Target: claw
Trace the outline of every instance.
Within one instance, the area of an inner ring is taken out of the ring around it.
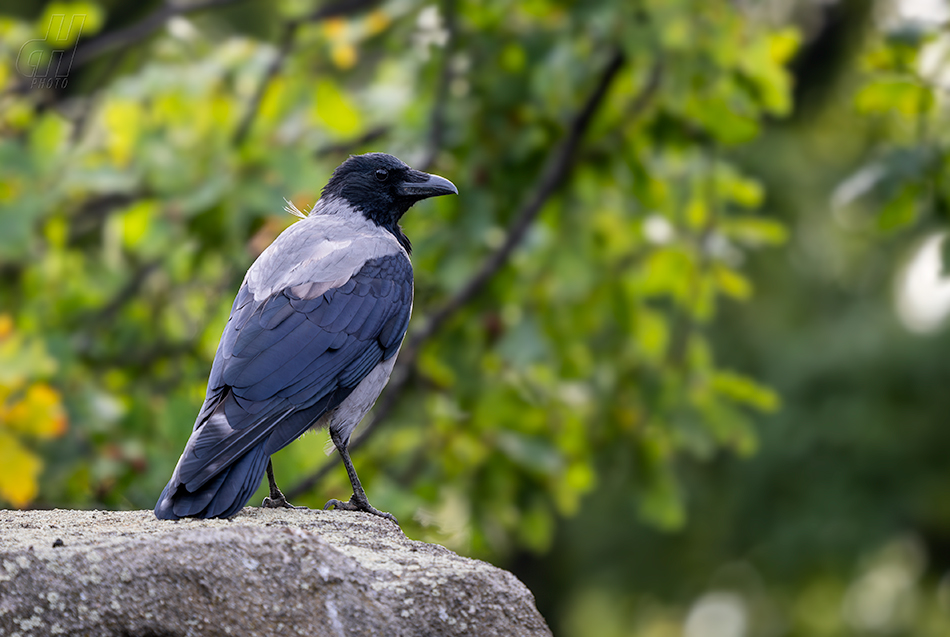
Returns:
[[[328,510],[332,507],[337,509],[351,511],[361,511],[390,520],[398,527],[399,525],[398,520],[391,513],[379,511],[371,505],[365,500],[358,500],[354,494],[347,503],[336,499],[329,500],[324,506],[324,510]]]
[[[289,503],[284,495],[277,486],[273,471],[272,463],[269,459],[266,471],[269,483],[270,495],[264,498],[261,506],[264,508],[279,508],[302,509],[309,509],[305,506],[296,506]]]
[[[262,508],[278,508],[301,509],[307,509],[309,507],[293,505],[287,501],[287,499],[280,493],[280,497],[274,498],[268,496],[263,499],[262,504]]]

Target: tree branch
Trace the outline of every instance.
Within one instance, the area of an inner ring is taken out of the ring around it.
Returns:
[[[567,180],[573,167],[579,145],[608,90],[624,63],[624,53],[618,48],[612,55],[592,92],[572,120],[565,136],[547,164],[531,194],[516,216],[507,234],[505,242],[493,253],[487,257],[471,279],[438,310],[431,314],[421,329],[413,333],[403,348],[399,365],[382,399],[374,409],[373,418],[349,445],[350,450],[360,447],[388,416],[414,372],[421,346],[437,332],[449,318],[478,294],[507,261],[514,250],[521,242],[546,202]],[[334,457],[309,476],[287,491],[287,498],[298,497],[318,484],[327,473],[335,467],[338,458]]]
[[[448,96],[448,92],[453,73],[451,68],[456,39],[456,0],[444,0],[443,4],[444,22],[447,38],[442,54],[439,78],[432,110],[428,143],[425,155],[418,167],[422,171],[428,172],[436,159],[443,143],[445,123],[445,107]]]
[[[314,152],[314,157],[336,157],[347,154],[361,147],[384,137],[389,133],[389,126],[381,125],[370,129],[361,135],[355,138],[338,142],[330,143],[320,147]]]
[[[246,0],[205,0],[200,2],[189,3],[166,3],[152,13],[136,23],[98,36],[79,46],[75,54],[71,68],[79,68],[91,60],[113,50],[125,47],[141,41],[165,25],[170,18],[180,15],[228,5]]]
[[[189,14],[239,3],[248,0],[202,0],[190,3],[184,2],[167,2],[147,16],[134,24],[95,36],[86,42],[80,43],[75,52],[69,68],[76,69],[105,54],[140,42],[164,26],[170,18],[180,15]],[[381,0],[339,0],[324,5],[301,20],[291,21],[294,25],[304,22],[321,20],[353,14],[378,4]],[[21,93],[29,90],[30,83],[22,80],[2,91],[2,94]]]
[[[139,42],[164,26],[171,17],[239,3],[247,0],[203,0],[191,3],[181,2],[167,2],[158,9],[135,24],[95,37],[78,48],[71,68],[79,67],[109,51]],[[352,14],[379,3],[378,0],[341,0],[326,4],[315,11],[303,21],[315,21]]]
[[[69,64],[69,71],[74,70],[107,53],[140,42],[165,25],[170,18],[180,15],[237,3],[246,0],[206,0],[189,4],[180,4],[166,3],[137,23],[96,36],[78,45]],[[30,90],[31,83],[24,77],[12,84],[2,91],[0,95],[21,94]]]
[[[295,38],[301,22],[294,20],[285,23],[281,37],[281,43],[277,54],[268,66],[250,101],[243,117],[235,131],[232,141],[233,146],[240,146],[245,140],[259,112],[262,101],[267,89],[282,68],[293,46]]]
[[[232,142],[234,146],[240,146],[245,140],[259,112],[260,106],[267,89],[283,67],[293,47],[297,32],[302,25],[307,22],[314,22],[353,14],[372,7],[378,4],[380,0],[344,0],[327,4],[315,11],[305,18],[286,22],[280,39],[281,44],[277,54],[266,70],[262,79],[250,101],[246,112],[235,132]]]
[[[346,16],[361,12],[380,4],[381,0],[340,0],[338,1],[329,3],[321,7],[308,16],[304,21],[318,21],[330,18]]]

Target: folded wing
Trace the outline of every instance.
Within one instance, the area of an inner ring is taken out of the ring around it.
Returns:
[[[327,289],[324,283],[304,283],[280,289],[262,299],[256,299],[246,283],[239,291],[217,352],[209,380],[208,393],[182,457],[154,512],[159,518],[197,517],[229,517],[242,508],[260,483],[268,457],[297,438],[325,414],[339,405],[369,372],[397,353],[408,325],[412,298],[412,268],[406,255],[400,252],[368,260],[355,274],[339,286]]]

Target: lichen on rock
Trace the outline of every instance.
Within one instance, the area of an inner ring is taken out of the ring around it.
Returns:
[[[71,635],[167,637],[207,635],[406,635],[551,635],[528,589],[510,573],[480,561],[461,557],[442,547],[411,540],[389,521],[353,512],[247,509],[231,520],[157,521],[151,512],[60,511],[0,511],[0,635]]]

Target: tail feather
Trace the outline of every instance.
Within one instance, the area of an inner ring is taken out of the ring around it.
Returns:
[[[194,492],[190,492],[177,479],[177,475],[173,475],[172,479],[163,491],[153,511],[158,519],[178,519],[186,517],[211,518],[215,517],[230,518],[237,514],[244,506],[259,486],[263,478],[269,456],[264,453],[263,445],[258,445],[249,451],[236,462],[223,470],[211,480],[205,483]]]
[[[337,387],[320,398],[315,404],[300,409],[290,408],[260,417],[249,425],[235,430],[227,418],[226,409],[231,397],[226,395],[211,414],[196,427],[168,484],[163,491],[154,509],[156,517],[160,519],[231,517],[240,511],[260,485],[269,457],[303,434],[326,413],[337,406],[354,390],[350,387]]]

